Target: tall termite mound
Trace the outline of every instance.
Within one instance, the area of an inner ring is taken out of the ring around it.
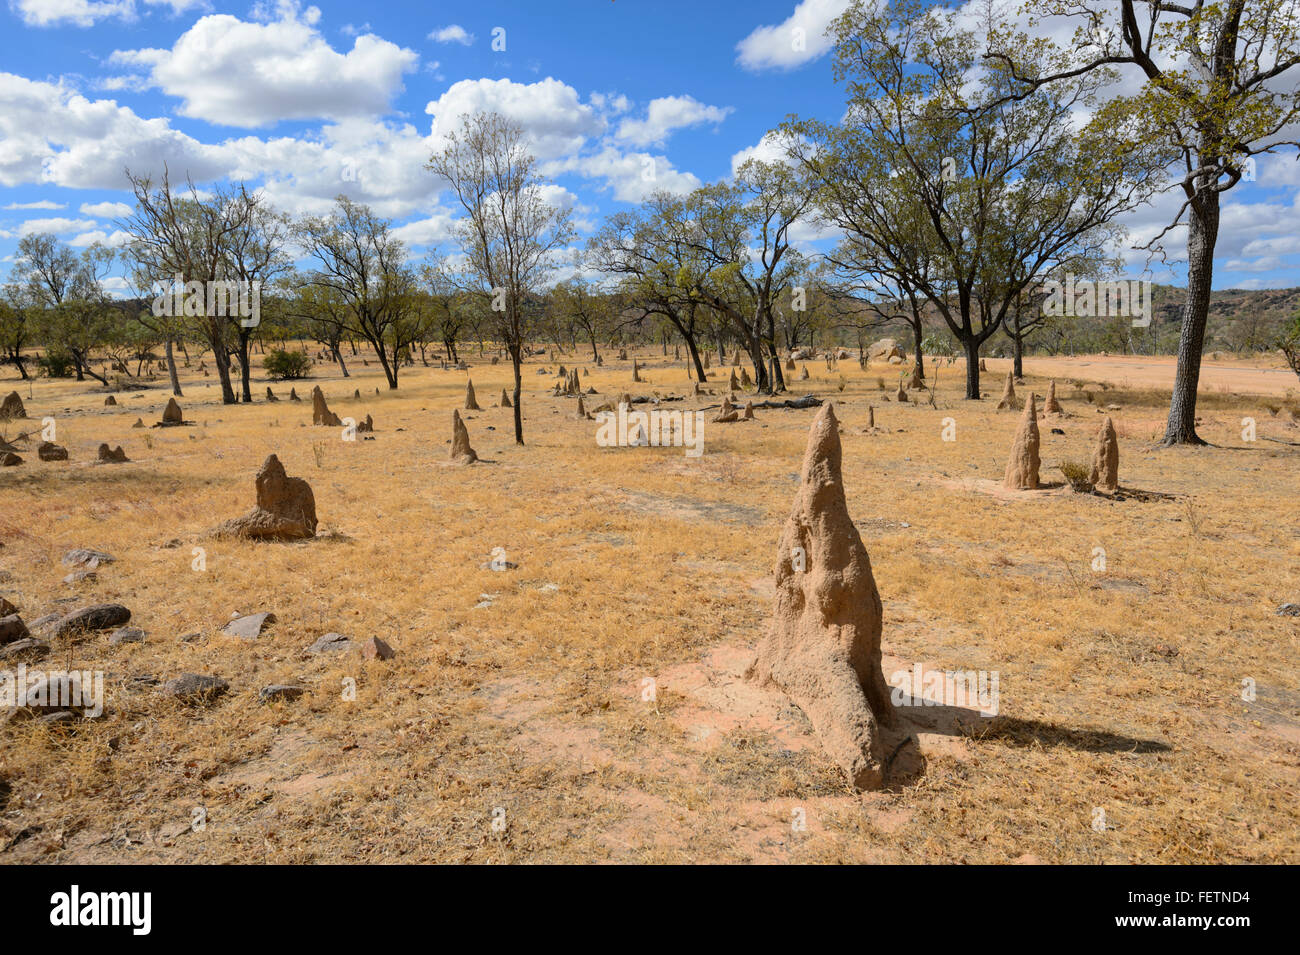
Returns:
[[[1008,370],[1003,394],[997,406],[997,410],[1013,410],[1018,407],[1018,400],[1015,392],[1013,370]]]
[[[1063,410],[1057,399],[1055,381],[1050,381],[1048,390],[1044,405],[1044,414],[1048,414],[1063,415]]]
[[[470,445],[467,429],[459,414],[459,410],[453,408],[452,419],[452,428],[453,432],[450,453],[450,457],[453,462],[466,465],[473,463],[478,460],[477,455]]]
[[[471,380],[467,380],[467,386],[464,406],[465,410],[482,410],[477,402],[474,387]]]
[[[1039,488],[1039,459],[1040,437],[1037,421],[1036,395],[1031,393],[1025,407],[1013,444],[1004,475],[1004,485],[1009,489],[1025,490]]]
[[[1119,453],[1116,433],[1111,417],[1106,415],[1099,432],[1091,466],[1090,481],[1096,489],[1108,493],[1115,493],[1118,489],[1118,469]]]
[[[841,447],[838,424],[831,402],[825,404],[812,423],[798,491],[778,544],[775,597],[771,626],[746,677],[781,688],[807,714],[829,755],[842,767],[851,783],[859,789],[877,789],[884,783],[884,762],[878,724],[893,723],[890,689],[881,667],[882,606],[866,549],[848,513],[841,474]]]

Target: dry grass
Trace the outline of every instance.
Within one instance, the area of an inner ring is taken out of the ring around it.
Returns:
[[[446,467],[450,410],[463,399],[465,372],[407,368],[396,394],[357,361],[349,381],[322,367],[317,378],[340,416],[375,416],[376,440],[343,443],[336,430],[310,427],[310,404],[268,403],[223,408],[214,379],[187,377],[182,405],[194,428],[139,431],[129,425],[160,418],[165,392],[125,393],[113,409],[84,384],[38,382],[28,414],[54,416],[71,463],[38,462],[0,471],[0,589],[31,619],[65,605],[118,600],[150,635],[143,645],[110,646],[105,634],[56,643],[46,666],[105,670],[108,719],[61,729],[23,723],[0,728],[0,861],[469,861],[1296,862],[1300,736],[1296,620],[1273,614],[1278,603],[1300,600],[1300,545],[1294,533],[1299,448],[1241,440],[1240,417],[1253,414],[1263,435],[1300,441],[1295,424],[1248,397],[1207,401],[1201,433],[1219,447],[1156,452],[1167,394],[1084,383],[1097,403],[1058,380],[1068,419],[1043,422],[1043,479],[1059,481],[1060,462],[1089,460],[1102,406],[1118,403],[1122,486],[1150,493],[1117,500],[1063,490],[1014,498],[983,492],[980,481],[999,481],[1018,415],[960,401],[961,367],[941,370],[935,406],[883,402],[876,383],[896,370],[808,362],[813,379],[794,386],[834,400],[842,423],[850,510],[862,530],[885,604],[886,673],[913,664],[1000,672],[1000,716],[955,730],[903,722],[890,788],[863,796],[847,791],[797,711],[776,695],[748,691],[734,676],[767,620],[772,556],[800,463],[811,411],[758,411],[758,422],[706,427],[703,458],[675,449],[601,449],[568,400],[548,397],[555,378],[524,370],[526,447],[513,445],[509,412],[492,407],[509,369],[469,359],[483,411],[464,415],[482,465]],[[209,539],[208,529],[252,505],[254,471],[270,451],[314,486],[322,536],[306,544],[256,544]],[[213,672],[231,681],[231,693],[208,708],[183,708],[130,679]],[[301,650],[329,630],[389,641],[397,659],[303,658]],[[684,369],[645,349],[641,393],[690,394]],[[115,554],[91,584],[65,585],[59,556],[76,546]],[[257,644],[218,635],[231,613],[266,609],[280,620]],[[612,361],[583,380],[607,395],[631,389],[631,362]],[[258,705],[258,689],[274,682],[299,682],[311,691],[295,704]],[[122,443],[132,464],[93,464],[98,442]],[[498,545],[519,568],[502,574],[480,569]],[[992,360],[985,382],[996,389],[1006,365]],[[869,402],[881,432],[861,434]],[[1106,550],[1107,572],[1091,571],[1096,546]],[[940,439],[946,417],[957,421],[957,441]],[[195,546],[206,549],[206,571],[191,570]],[[1254,704],[1240,699],[1244,678],[1258,686]],[[656,679],[657,699],[642,700],[644,678]],[[207,812],[202,832],[189,827],[196,806]],[[801,809],[807,831],[791,831],[792,811]],[[1091,828],[1099,806],[1109,828]]]

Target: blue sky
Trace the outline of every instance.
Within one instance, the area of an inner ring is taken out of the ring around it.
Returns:
[[[584,233],[655,188],[683,189],[731,175],[734,162],[759,147],[764,133],[791,112],[835,119],[844,101],[833,81],[821,31],[845,0],[758,0],[741,4],[628,0],[530,3],[232,4],[186,0],[9,0],[0,32],[0,279],[7,275],[18,238],[27,231],[52,231],[75,245],[118,241],[112,220],[123,213],[122,168],[157,172],[166,159],[175,178],[189,170],[199,181],[240,178],[262,187],[275,205],[291,213],[324,212],[337,192],[349,194],[394,220],[416,256],[444,241],[453,210],[440,200],[435,179],[421,167],[443,128],[474,108],[495,108],[522,124],[555,188],[554,201],[570,204]],[[1227,196],[1216,266],[1216,288],[1300,285],[1300,164],[1289,158],[1260,160],[1255,183],[1242,183]],[[1164,225],[1178,206],[1172,195],[1129,219],[1133,234],[1148,237]],[[1152,278],[1180,282],[1180,271],[1155,265]],[[808,37],[802,51],[789,41],[797,28]]]

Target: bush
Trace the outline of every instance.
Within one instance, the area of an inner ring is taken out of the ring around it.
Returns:
[[[1091,469],[1079,462],[1066,460],[1059,465],[1060,469],[1073,489],[1080,492],[1091,492],[1094,488],[1091,482]]]
[[[74,363],[70,354],[63,349],[53,348],[47,350],[45,354],[37,358],[36,363],[39,372],[51,378],[67,378],[72,376],[74,372]]]
[[[304,377],[313,363],[310,357],[305,353],[296,351],[292,352],[273,348],[266,356],[263,363],[264,368],[267,374],[276,379],[285,380],[300,379]]]

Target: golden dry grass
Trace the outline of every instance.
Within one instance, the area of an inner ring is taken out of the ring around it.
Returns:
[[[1043,422],[1043,480],[1061,483],[1060,462],[1089,460],[1101,405],[1118,404],[1122,486],[1148,493],[1119,500],[1062,491],[1014,497],[993,493],[1018,416],[960,400],[961,365],[939,368],[936,406],[885,402],[876,379],[896,387],[897,367],[807,362],[814,380],[794,386],[834,400],[843,428],[845,484],[885,602],[885,666],[999,671],[1000,716],[943,733],[904,721],[889,789],[853,794],[784,698],[744,688],[735,675],[768,619],[771,563],[813,412],[760,409],[757,422],[706,427],[703,458],[672,449],[598,449],[594,423],[572,419],[574,400],[548,397],[558,362],[531,362],[525,370],[525,447],[513,445],[510,412],[493,407],[510,371],[469,357],[482,411],[464,415],[481,465],[447,467],[450,410],[462,402],[466,373],[409,367],[391,394],[372,363],[344,382],[330,365],[315,372],[338,415],[375,418],[375,440],[344,443],[336,429],[310,427],[310,402],[268,404],[222,407],[214,380],[187,374],[182,405],[193,428],[132,430],[161,416],[165,390],[123,394],[113,409],[89,385],[43,381],[22,390],[33,425],[52,414],[70,463],[28,462],[0,472],[0,589],[28,618],[80,603],[121,601],[149,636],[145,644],[110,646],[105,633],[56,643],[44,666],[105,670],[108,718],[68,729],[23,723],[0,728],[0,861],[295,862],[404,861],[1296,862],[1300,708],[1296,619],[1276,616],[1277,604],[1300,600],[1295,500],[1300,447],[1241,439],[1241,417],[1254,416],[1261,436],[1300,441],[1293,419],[1248,396],[1216,394],[1206,401],[1201,432],[1215,448],[1156,451],[1167,393],[1057,379],[1068,419]],[[258,545],[208,537],[210,528],[252,506],[254,472],[270,451],[313,486],[322,527],[316,541]],[[630,361],[587,366],[600,393],[690,394],[683,365],[641,349],[645,385],[632,386]],[[231,681],[231,693],[210,707],[186,708],[128,680],[212,672]],[[389,662],[303,657],[301,650],[328,631],[384,638],[399,654]],[[66,585],[60,555],[77,546],[115,554],[92,584]],[[280,621],[255,644],[218,634],[232,612],[275,611]],[[260,687],[297,682],[311,691],[296,703],[258,705]],[[93,464],[99,441],[123,444],[131,464]],[[520,568],[502,573],[481,569],[495,546]],[[983,386],[997,396],[1007,363],[993,360]],[[874,404],[879,433],[863,434],[867,404]],[[1107,573],[1091,571],[1095,547],[1106,549]],[[192,570],[193,547],[206,549],[206,571]],[[956,442],[940,439],[945,417],[957,424]],[[1255,703],[1240,698],[1245,678],[1258,687]],[[206,811],[206,829],[189,827],[196,806]],[[644,679],[657,680],[657,698],[642,700]],[[807,831],[791,831],[792,811],[802,811]]]

